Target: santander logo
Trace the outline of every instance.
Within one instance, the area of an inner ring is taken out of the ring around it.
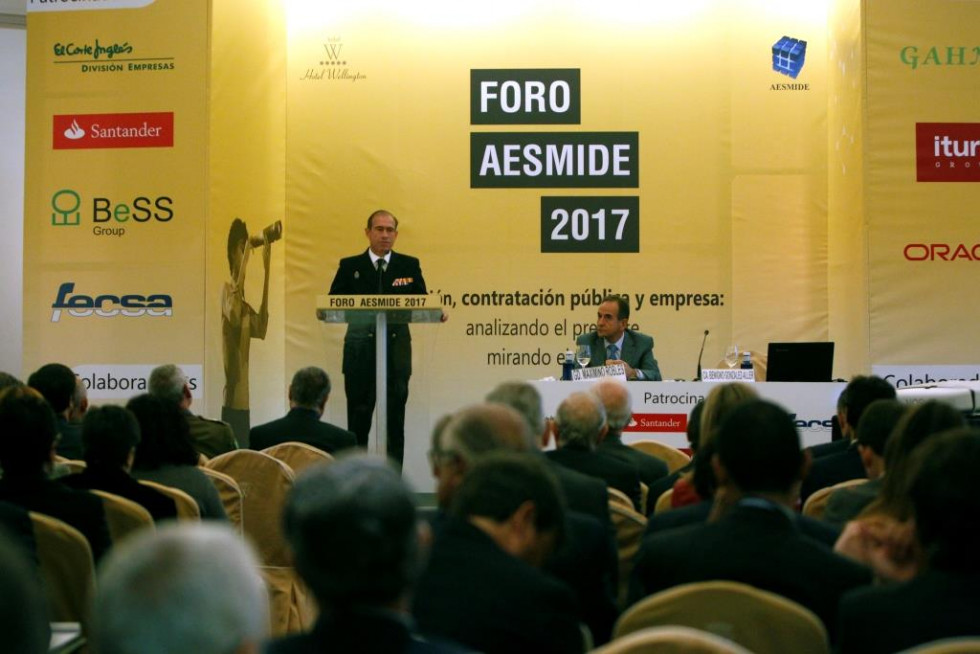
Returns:
[[[918,182],[980,182],[980,123],[916,123],[916,169]]]
[[[53,120],[53,149],[91,149],[172,147],[174,140],[174,112],[141,112],[137,113],[86,114],[54,115]]]

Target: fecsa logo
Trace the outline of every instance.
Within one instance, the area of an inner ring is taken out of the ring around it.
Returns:
[[[783,36],[771,46],[771,64],[772,70],[795,80],[801,72],[805,63],[807,43],[806,41],[787,36]],[[792,91],[809,90],[809,83],[774,83],[770,85],[770,90],[785,91]]]
[[[980,61],[980,46],[942,46],[920,47],[912,45],[903,47],[899,53],[899,60],[913,70],[922,67],[946,67],[977,66]]]
[[[137,294],[126,294],[122,295],[104,294],[93,296],[73,293],[75,286],[74,281],[60,284],[56,299],[52,306],[51,322],[60,322],[64,310],[69,316],[83,318],[93,316],[108,318],[120,316],[133,318],[145,316],[156,317],[171,317],[173,313],[173,301],[171,296],[162,294],[154,294],[146,296]]]
[[[156,196],[140,195],[127,202],[115,202],[110,198],[102,196],[93,197],[90,205],[86,204],[79,193],[71,189],[61,189],[52,194],[50,219],[53,226],[80,226],[83,220],[83,208],[91,209],[87,216],[94,223],[92,234],[99,236],[123,236],[127,233],[125,226],[131,222],[139,224],[154,223],[169,223],[174,217],[173,199],[165,195]]]
[[[918,182],[980,182],[980,123],[916,123],[916,170]]]
[[[53,149],[151,148],[156,147],[172,147],[174,138],[174,116],[172,112],[148,113],[73,114],[65,115],[54,115],[53,120]]]

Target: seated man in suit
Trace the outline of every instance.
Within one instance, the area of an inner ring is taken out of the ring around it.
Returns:
[[[624,384],[614,379],[606,379],[598,382],[591,390],[604,406],[608,431],[596,449],[597,453],[607,455],[635,466],[640,476],[640,481],[650,487],[669,474],[666,462],[656,457],[641,451],[622,442],[623,429],[628,426],[632,418],[631,396]],[[650,505],[647,511],[652,512],[654,506]]]
[[[409,612],[409,597],[424,565],[423,536],[417,517],[413,494],[388,462],[362,455],[343,457],[334,464],[315,466],[299,479],[288,497],[284,513],[285,534],[295,558],[297,571],[315,596],[320,613],[311,633],[294,634],[273,642],[267,650],[267,654],[297,654],[321,652],[430,653],[463,651],[450,646],[424,642],[416,636]]]
[[[896,399],[896,390],[882,378],[874,376],[857,376],[850,381],[844,391],[846,406],[846,421],[841,425],[844,435],[843,444],[838,447],[838,451],[825,454],[814,459],[809,473],[803,483],[800,499],[804,502],[814,491],[852,479],[867,478],[856,443],[857,426],[865,410],[872,402],[882,399]]]
[[[151,373],[148,386],[149,393],[179,407],[187,421],[194,446],[197,451],[209,458],[237,449],[239,445],[229,424],[222,421],[209,419],[192,413],[190,409],[193,399],[190,380],[180,367],[172,364],[157,366]]]
[[[250,429],[250,447],[258,451],[283,442],[295,441],[305,443],[331,454],[356,445],[356,438],[353,433],[320,420],[323,414],[331,389],[331,382],[326,372],[319,367],[305,367],[295,373],[288,391],[290,410],[285,417]]]
[[[573,653],[582,651],[582,636],[576,621],[577,611],[573,595],[567,587],[538,569],[562,538],[564,509],[557,483],[540,460],[525,453],[500,452],[487,455],[468,471],[455,493],[449,519],[435,540],[427,567],[417,586],[413,611],[423,633],[448,638],[487,654],[510,652]]]
[[[95,408],[88,412],[82,423],[82,439],[86,468],[81,472],[61,478],[62,483],[79,490],[101,490],[133,501],[146,508],[156,522],[168,519],[176,519],[177,513],[174,501],[161,493],[140,483],[130,475],[137,445],[140,441],[140,428],[135,416],[123,407],[108,405]]]
[[[653,354],[654,340],[650,336],[628,329],[630,310],[628,301],[617,295],[610,295],[603,299],[598,308],[596,330],[580,336],[575,342],[579,345],[588,345],[591,350],[590,367],[621,364],[625,367],[627,380],[661,381],[662,377],[656,360]]]
[[[793,511],[800,482],[810,460],[800,449],[800,439],[791,416],[775,404],[761,400],[749,400],[734,408],[716,433],[713,465],[718,485],[715,510],[720,516],[717,521],[670,530],[645,539],[634,568],[632,594],[635,599],[685,583],[713,580],[728,580],[744,583],[785,596],[814,611],[831,633],[835,625],[839,598],[845,591],[871,582],[871,570],[835,554],[830,548],[803,535],[795,524]],[[719,506],[719,497],[725,497],[724,505]]]
[[[917,646],[942,639],[980,635],[980,543],[980,435],[976,430],[957,429],[930,438],[914,451],[910,468],[912,475],[908,493],[912,506],[915,550],[919,553],[918,572],[909,581],[853,590],[842,599],[840,609],[840,652],[870,654],[911,650]],[[877,545],[884,560],[895,543],[883,538]]]
[[[62,520],[82,533],[88,541],[97,562],[108,549],[111,543],[101,499],[89,493],[74,490],[57,481],[48,479],[47,474],[52,465],[57,431],[55,414],[46,400],[35,390],[26,386],[7,389],[0,397],[0,467],[3,471],[3,477],[0,481],[0,500]]]
[[[556,428],[557,450],[546,452],[548,458],[575,471],[602,479],[609,486],[627,494],[638,511],[642,501],[639,476],[636,466],[596,452],[596,446],[607,433],[605,410],[597,398],[590,393],[578,392],[570,395],[560,404],[556,413]]]
[[[56,453],[66,458],[78,460],[82,458],[81,430],[78,422],[73,420],[84,408],[79,404],[86,395],[77,388],[85,386],[70,367],[57,363],[51,363],[43,366],[29,376],[28,385],[38,391],[51,406],[57,418],[59,437],[56,447]]]
[[[113,551],[100,571],[98,587],[94,603],[91,638],[97,651],[118,654],[145,654],[149,652],[180,652],[188,654],[258,654],[269,627],[267,590],[259,573],[256,557],[246,543],[229,528],[212,523],[181,523],[169,524],[155,531],[143,531],[129,538]]]

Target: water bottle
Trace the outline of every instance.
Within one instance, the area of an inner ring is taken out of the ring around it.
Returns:
[[[564,360],[562,366],[562,375],[561,379],[565,381],[570,381],[572,378],[572,370],[576,368],[575,354],[571,348],[568,348],[564,355]]]
[[[743,351],[743,359],[740,368],[744,370],[753,370],[753,365],[751,359],[751,355],[750,351]]]

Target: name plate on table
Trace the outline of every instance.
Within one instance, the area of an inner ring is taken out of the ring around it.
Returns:
[[[753,369],[729,369],[706,369],[702,370],[702,381],[707,382],[755,382],[755,373]]]
[[[401,295],[381,294],[379,295],[321,295],[316,298],[317,305],[316,314],[321,321],[330,322],[356,322],[373,320],[378,312],[388,312],[390,322],[440,322],[442,310],[435,297],[424,295]]]
[[[625,368],[621,363],[609,366],[600,366],[588,368],[577,368],[572,370],[572,381],[592,380],[611,377],[626,380]]]

